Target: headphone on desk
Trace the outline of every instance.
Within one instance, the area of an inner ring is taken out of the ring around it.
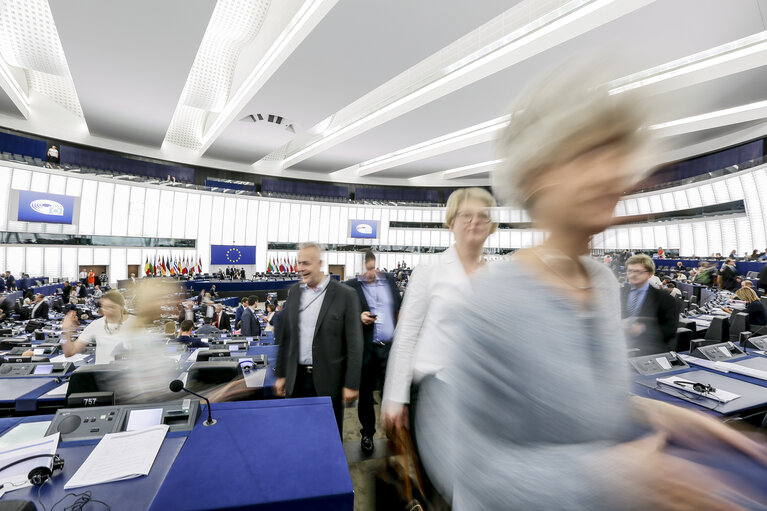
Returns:
[[[17,465],[33,459],[42,458],[53,458],[52,467],[42,466],[34,468],[29,472],[27,477],[30,483],[36,486],[41,486],[47,482],[52,476],[55,470],[62,470],[64,466],[64,460],[57,454],[40,454],[19,459],[0,468],[0,472]]]
[[[717,391],[712,385],[694,382],[682,381],[674,381],[675,384],[684,386],[687,385],[691,385],[694,391],[700,393],[713,393]]]

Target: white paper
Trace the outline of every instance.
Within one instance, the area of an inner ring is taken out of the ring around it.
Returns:
[[[66,382],[60,385],[49,391],[41,397],[65,397],[68,389],[68,382]]]
[[[153,408],[151,409],[134,409],[129,412],[129,416],[128,423],[126,427],[126,431],[136,431],[162,424],[162,420],[163,408]]]
[[[45,438],[45,433],[50,425],[51,421],[42,421],[38,422],[34,422],[20,423],[3,434],[0,438],[0,451],[15,445],[39,440]]]
[[[36,455],[53,455],[56,451],[59,439],[59,432],[49,436],[2,447],[0,451],[0,466],[4,466],[16,460]],[[48,456],[26,461],[4,470],[0,475],[0,484],[4,485],[0,492],[0,496],[6,492],[31,486],[28,477],[29,472],[35,468],[44,466],[50,468],[52,464],[52,457]]]
[[[201,349],[202,348],[198,348],[194,350],[187,359],[187,361],[192,362],[196,362],[198,354]]]
[[[664,357],[657,357],[656,360],[657,362],[663,369],[668,370],[672,367],[668,360]]]
[[[37,348],[33,349],[34,356],[40,356],[44,354],[45,350],[44,348]]]
[[[86,354],[78,353],[66,358],[63,354],[50,358],[50,362],[55,363],[71,362],[74,363],[80,362],[84,360],[90,356]]]
[[[656,381],[682,391],[702,396],[723,403],[729,402],[741,396],[718,388],[713,392],[699,392],[693,389],[693,384],[700,383],[676,376],[670,376],[672,377],[661,378],[657,378]]]
[[[258,369],[252,369],[248,372],[244,372],[244,380],[247,388],[263,388],[267,372],[267,368],[260,368]]]
[[[73,476],[64,486],[64,490],[135,478],[144,475],[148,475],[156,457],[161,447],[169,427],[165,425],[159,425],[143,430],[106,434]]]
[[[718,348],[720,352],[722,352],[725,356],[729,358],[732,357],[732,353],[727,348],[723,346],[719,346]]]

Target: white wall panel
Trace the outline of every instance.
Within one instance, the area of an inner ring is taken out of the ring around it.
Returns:
[[[672,211],[677,209],[674,198],[674,194],[669,192],[664,193],[660,193],[660,197],[662,205],[662,211]]]
[[[143,231],[144,209],[144,200],[147,189],[143,187],[131,187],[130,201],[128,214],[127,231],[127,236],[141,236]]]
[[[25,247],[11,246],[6,247],[6,256],[5,269],[11,272],[17,279],[21,273],[25,271]]]
[[[36,276],[43,275],[44,272],[43,261],[44,252],[42,247],[26,246],[25,250],[24,271],[31,276]]]
[[[638,214],[639,212],[638,204],[636,199],[625,199],[624,202],[626,210],[626,215],[630,216]]]
[[[237,199],[235,206],[235,214],[234,225],[233,240],[234,244],[242,245],[247,244],[246,240],[248,205],[249,201],[245,199]]]
[[[80,216],[79,227],[79,234],[90,235],[94,234],[94,223],[96,215],[97,194],[99,182],[88,180],[83,180],[81,191]]]
[[[187,206],[187,193],[174,191],[171,237],[174,238],[184,238],[186,219],[188,209]]]
[[[245,245],[257,245],[257,234],[259,226],[259,221],[258,214],[260,201],[248,200],[246,201],[247,207],[246,219],[245,226],[243,228],[245,232]],[[257,258],[258,256],[258,248],[266,249],[266,247],[257,247]]]
[[[78,249],[74,247],[61,247],[61,272],[60,277],[71,280],[78,278]],[[50,278],[53,275],[49,275]]]
[[[699,188],[701,201],[703,206],[711,205],[717,203],[714,192],[714,190],[711,184],[702,184]]]
[[[200,197],[199,225],[199,229],[197,237],[197,251],[203,262],[203,271],[206,272],[210,269],[210,220],[212,207],[213,197],[207,194]]]
[[[207,217],[203,218],[201,216],[201,222],[207,222],[210,227],[209,233],[211,245],[217,245],[224,244],[223,231],[223,224],[224,206],[225,198],[216,196],[218,197],[213,197],[212,203],[212,207]]]
[[[112,207],[114,196],[114,191],[115,185],[112,183],[100,182],[98,188],[98,193],[96,199],[94,230],[94,235],[110,235],[112,228]]]
[[[4,191],[0,193],[0,229],[5,230],[7,229],[8,221],[9,195],[11,187],[11,182],[13,173],[12,169],[0,166],[0,190]]]
[[[730,218],[724,218],[720,220],[723,249],[720,253],[725,256],[729,254],[731,250],[738,248],[737,242],[738,240],[734,219]]]
[[[32,174],[29,170],[21,169],[16,168],[13,172],[12,187],[13,189],[24,190],[29,190]]]
[[[647,196],[637,197],[637,204],[638,210],[640,214],[647,214],[651,213],[651,208],[649,199]]]
[[[160,190],[151,188],[146,190],[144,202],[143,227],[143,236],[148,237],[158,237],[158,217],[160,209]]]
[[[32,172],[31,174],[30,185],[29,190],[36,192],[47,192],[48,190],[49,174],[40,172]]]
[[[61,247],[45,247],[43,257],[43,273],[37,274],[28,271],[31,277],[40,276],[63,276],[62,269]]]
[[[110,248],[93,248],[93,265],[110,265]]]
[[[186,224],[185,222],[184,238],[189,239],[195,239],[197,236],[199,217],[199,208],[201,195],[196,193],[188,193],[187,197]],[[254,200],[249,202],[251,202],[255,204]]]
[[[111,282],[116,282],[128,278],[127,264],[127,250],[123,248],[112,248],[110,254],[110,265],[108,274]]]
[[[114,188],[114,196],[112,216],[111,234],[114,236],[127,236],[130,204],[131,187],[124,185],[116,185]]]
[[[695,187],[692,187],[685,190],[688,200],[689,207],[691,208],[702,207],[702,202],[699,188]]]
[[[716,219],[716,220],[705,221],[705,231],[704,235],[708,244],[707,251],[698,255],[703,256],[711,256],[717,253],[724,253],[724,247],[722,241],[720,220]]]
[[[710,255],[706,226],[706,222],[701,221],[692,223],[694,248],[694,255],[701,257],[704,257]]]
[[[164,189],[160,191],[159,204],[157,222],[157,237],[167,238],[171,237],[174,194],[174,190],[168,190]]]
[[[234,225],[236,209],[236,200],[230,196],[223,199],[223,208],[222,213],[217,213],[218,210],[214,208],[214,212],[213,215],[218,219],[213,219],[211,224],[213,229],[215,225],[220,224],[221,236],[220,243],[225,245],[228,244],[233,244],[234,238]]]
[[[680,245],[679,252],[681,256],[691,256],[695,255],[694,237],[691,223],[683,223],[679,225],[680,235]]]
[[[340,232],[341,226],[339,225],[340,213],[340,208],[337,206],[330,206],[330,210],[328,238],[327,239],[329,243],[340,243],[342,238]],[[346,237],[344,234],[344,241]]]
[[[93,255],[93,248],[87,247],[78,248],[77,258],[77,262],[78,266],[90,265],[94,264]],[[75,277],[80,272],[78,267]]]
[[[677,190],[673,192],[675,207],[675,209],[686,209],[690,207],[687,194],[686,194],[685,190]]]

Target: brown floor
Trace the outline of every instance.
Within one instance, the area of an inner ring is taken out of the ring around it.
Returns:
[[[380,426],[380,404],[375,405],[377,422],[376,427],[376,433],[374,438],[375,450],[369,458],[365,457],[360,448],[360,430],[361,426],[357,416],[357,408],[347,408],[345,412],[343,441],[355,494],[355,511],[371,511],[376,510],[375,497],[375,473],[384,467],[384,461],[386,438]],[[376,403],[380,403],[380,392],[375,392]]]

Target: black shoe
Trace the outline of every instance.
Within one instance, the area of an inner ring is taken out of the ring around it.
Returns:
[[[372,437],[363,435],[361,439],[361,448],[364,454],[369,456],[374,450],[374,446]]]

